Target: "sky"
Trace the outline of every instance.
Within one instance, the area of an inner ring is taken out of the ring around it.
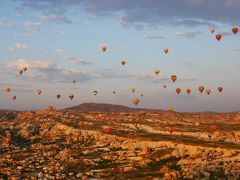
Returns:
[[[37,1],[27,0],[0,0],[0,109],[13,109],[17,110],[40,109],[53,105],[59,109],[87,102],[109,103],[135,107],[132,101],[135,97],[140,99],[139,108],[147,108],[166,109],[171,105],[176,111],[185,112],[216,111],[221,112],[240,111],[240,81],[239,77],[240,67],[240,34],[234,35],[231,30],[234,26],[240,27],[240,3],[236,0],[110,0],[41,0]],[[199,85],[212,90],[210,95],[202,94],[197,91]],[[25,66],[29,69],[21,75],[17,72]],[[177,75],[178,79],[174,84],[171,80],[171,75]],[[218,42],[215,38],[215,34],[222,34],[222,39]],[[106,53],[99,50],[102,45],[107,46]],[[181,93],[177,96],[175,88],[181,88]],[[70,93],[76,95],[72,101],[68,97]],[[160,75],[156,76],[153,71],[160,69]],[[136,88],[136,93],[129,93],[132,87]],[[163,52],[164,47],[169,49],[168,55]],[[10,93],[4,92],[7,87],[12,88]],[[187,95],[186,89],[192,89],[191,95]],[[209,31],[212,26],[216,30],[213,34]],[[39,89],[43,92],[40,96],[35,92]],[[218,92],[219,86],[223,87],[223,93]],[[94,90],[98,91],[97,97],[92,94]],[[126,64],[122,67],[121,60],[125,60]],[[57,99],[56,94],[61,94],[61,99]],[[13,95],[17,97],[15,101],[11,100]],[[71,82],[76,79],[76,84]],[[162,87],[166,85],[166,90]],[[116,94],[111,93],[116,90]],[[144,95],[141,99],[140,94]]]

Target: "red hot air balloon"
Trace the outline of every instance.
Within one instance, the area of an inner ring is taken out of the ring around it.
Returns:
[[[168,48],[164,48],[163,50],[166,55],[169,51],[169,49]]]
[[[211,125],[210,128],[210,130],[212,134],[215,133],[216,129],[217,131],[217,126],[215,125]]]
[[[233,26],[232,31],[235,35],[237,34],[239,30],[238,27],[234,27]]]
[[[168,132],[171,134],[176,130],[173,128],[168,128]]]
[[[85,122],[81,121],[80,120],[79,125],[80,127],[84,127],[85,126]]]
[[[191,89],[187,89],[186,91],[188,95],[189,94],[191,93]]]
[[[106,126],[105,131],[108,135],[110,132],[110,128],[108,127],[107,128]]]
[[[210,27],[210,32],[213,33],[214,33],[215,29],[212,27],[211,29]]]
[[[176,91],[177,94],[180,94],[181,90],[180,88],[177,88]]]
[[[220,34],[218,34],[214,37],[219,41],[220,41],[222,37],[222,35]]]

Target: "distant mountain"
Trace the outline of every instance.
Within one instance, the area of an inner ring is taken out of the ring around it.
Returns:
[[[10,110],[4,109],[0,109],[0,112],[18,112],[15,110]]]
[[[126,106],[120,105],[109,104],[103,103],[83,103],[83,104],[71,107],[62,110],[72,111],[87,112],[130,112],[139,111],[156,112],[162,112],[162,110],[154,109],[147,109],[131,108]]]

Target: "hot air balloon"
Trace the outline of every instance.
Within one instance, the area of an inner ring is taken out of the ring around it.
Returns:
[[[41,90],[37,90],[37,94],[39,95],[43,92]]]
[[[113,91],[113,95],[114,94],[117,92]]]
[[[174,111],[173,106],[168,106],[168,111],[173,111],[173,109]]]
[[[143,97],[143,94],[140,94],[141,97]]]
[[[180,94],[181,90],[180,88],[177,88],[176,91],[177,94]]]
[[[176,130],[173,128],[168,128],[168,132],[171,134]]]
[[[126,61],[122,60],[121,63],[123,66],[126,64]]]
[[[8,94],[11,90],[11,88],[6,88],[5,90]]]
[[[222,37],[222,35],[220,34],[218,34],[214,37],[219,41],[220,41]]]
[[[172,75],[171,78],[174,83],[177,79],[177,76],[176,75]]]
[[[158,76],[160,72],[160,70],[158,69],[156,69],[155,72],[156,75]]]
[[[24,70],[19,70],[19,74],[22,75],[23,71]]]
[[[71,100],[75,97],[74,96],[73,94],[70,94],[69,97]]]
[[[215,29],[212,27],[211,29],[210,27],[210,32],[213,33],[214,33]]]
[[[61,96],[60,94],[59,94],[55,96],[57,97],[58,100]]]
[[[75,84],[76,82],[76,80],[71,81]]]
[[[218,91],[221,92],[223,91],[223,88],[222,87],[218,87]]]
[[[191,93],[191,89],[187,89],[186,91],[188,95],[189,94]]]
[[[217,126],[215,125],[211,125],[210,128],[210,130],[212,134],[215,133],[216,129],[217,131]]]
[[[96,97],[97,94],[97,91],[95,91],[97,90],[93,91],[93,93]]]
[[[14,94],[12,97],[13,100],[16,100],[16,96]]]
[[[237,34],[239,30],[238,27],[234,27],[233,26],[232,31],[235,35]]]
[[[110,127],[107,127],[106,126],[105,131],[107,134],[110,133]]]
[[[137,90],[135,88],[131,88],[131,92],[133,93]]]
[[[79,124],[80,127],[84,127],[85,126],[85,122],[84,121],[80,121]]]
[[[211,90],[210,89],[206,89],[206,92],[209,96],[211,92]]]
[[[27,67],[24,67],[23,70],[26,71],[27,71]]]
[[[107,50],[107,46],[104,45],[102,46],[101,47],[102,52],[105,52]]]
[[[169,51],[169,49],[168,48],[164,48],[163,50],[165,53],[166,55]]]
[[[164,85],[163,88],[166,88],[166,85]]]
[[[134,98],[133,101],[133,103],[137,106],[139,103],[139,99],[138,98]]]
[[[199,86],[198,89],[201,93],[203,92],[205,88],[203,86]]]

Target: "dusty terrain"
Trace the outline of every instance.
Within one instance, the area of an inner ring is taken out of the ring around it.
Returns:
[[[240,113],[227,113],[223,114],[213,113],[178,113],[170,111],[166,111],[156,113],[144,111],[126,112],[100,112],[56,111],[52,109],[28,112],[0,112],[0,179],[8,178],[11,179],[55,179],[222,179],[226,178],[233,179],[240,179]],[[10,142],[6,140],[6,130],[11,133]],[[210,131],[210,125],[216,125],[216,131]],[[174,128],[172,135],[169,131],[169,128]],[[108,126],[111,132],[104,132]]]

